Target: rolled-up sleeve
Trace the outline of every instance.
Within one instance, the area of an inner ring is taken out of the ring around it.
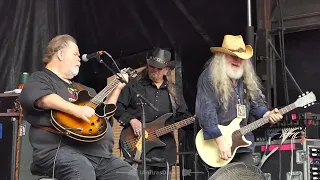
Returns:
[[[202,73],[198,80],[197,88],[196,105],[195,113],[200,126],[202,128],[205,141],[206,140],[216,138],[222,135],[221,132],[218,127],[217,110],[218,102],[210,82],[208,74],[206,72]]]

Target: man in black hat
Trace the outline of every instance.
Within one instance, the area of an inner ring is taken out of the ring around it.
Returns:
[[[174,67],[175,65],[174,61],[171,61],[171,54],[168,50],[157,48],[147,60],[146,71],[146,75],[131,85],[135,89],[155,106],[159,110],[157,112],[149,106],[144,105],[146,123],[152,122],[165,113],[173,113],[173,117],[169,119],[173,122],[181,120],[191,116],[191,114],[187,112],[187,107],[181,92],[177,92],[169,76],[170,72]],[[115,116],[123,127],[131,127],[136,137],[142,136],[141,125],[141,121],[142,115],[141,106],[135,92],[128,87],[125,87],[119,97],[117,104],[117,110]],[[170,165],[170,173],[171,171],[171,166],[176,163],[176,145],[173,133],[162,135],[159,139],[167,145],[164,147],[158,147],[153,149],[147,153],[146,157],[150,159],[154,157],[165,160],[163,162],[148,164],[147,162],[147,169],[145,172],[148,180],[155,179],[159,180],[162,179],[167,179],[167,174],[170,180],[170,174],[167,173],[166,162]],[[138,169],[140,180],[143,176],[141,164]],[[148,147],[147,142],[146,145]]]

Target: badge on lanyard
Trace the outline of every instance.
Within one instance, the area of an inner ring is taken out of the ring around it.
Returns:
[[[240,118],[246,118],[246,106],[245,105],[237,104],[237,117]]]

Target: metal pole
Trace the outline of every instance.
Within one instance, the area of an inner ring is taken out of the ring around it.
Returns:
[[[255,47],[254,44],[255,43],[254,40],[254,27],[252,25],[251,8],[251,0],[247,0],[247,23],[246,34],[247,44],[251,45],[251,47]],[[254,55],[251,59],[251,62],[254,68],[255,68],[255,57]],[[254,51],[256,50],[255,48]],[[256,53],[255,51],[254,53]]]
[[[248,26],[252,26],[251,13],[251,0],[247,0],[247,14]]]

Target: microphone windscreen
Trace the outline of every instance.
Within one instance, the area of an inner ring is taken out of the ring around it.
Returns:
[[[86,62],[90,59],[87,58],[87,54],[83,54],[82,56],[82,60],[85,62]]]

